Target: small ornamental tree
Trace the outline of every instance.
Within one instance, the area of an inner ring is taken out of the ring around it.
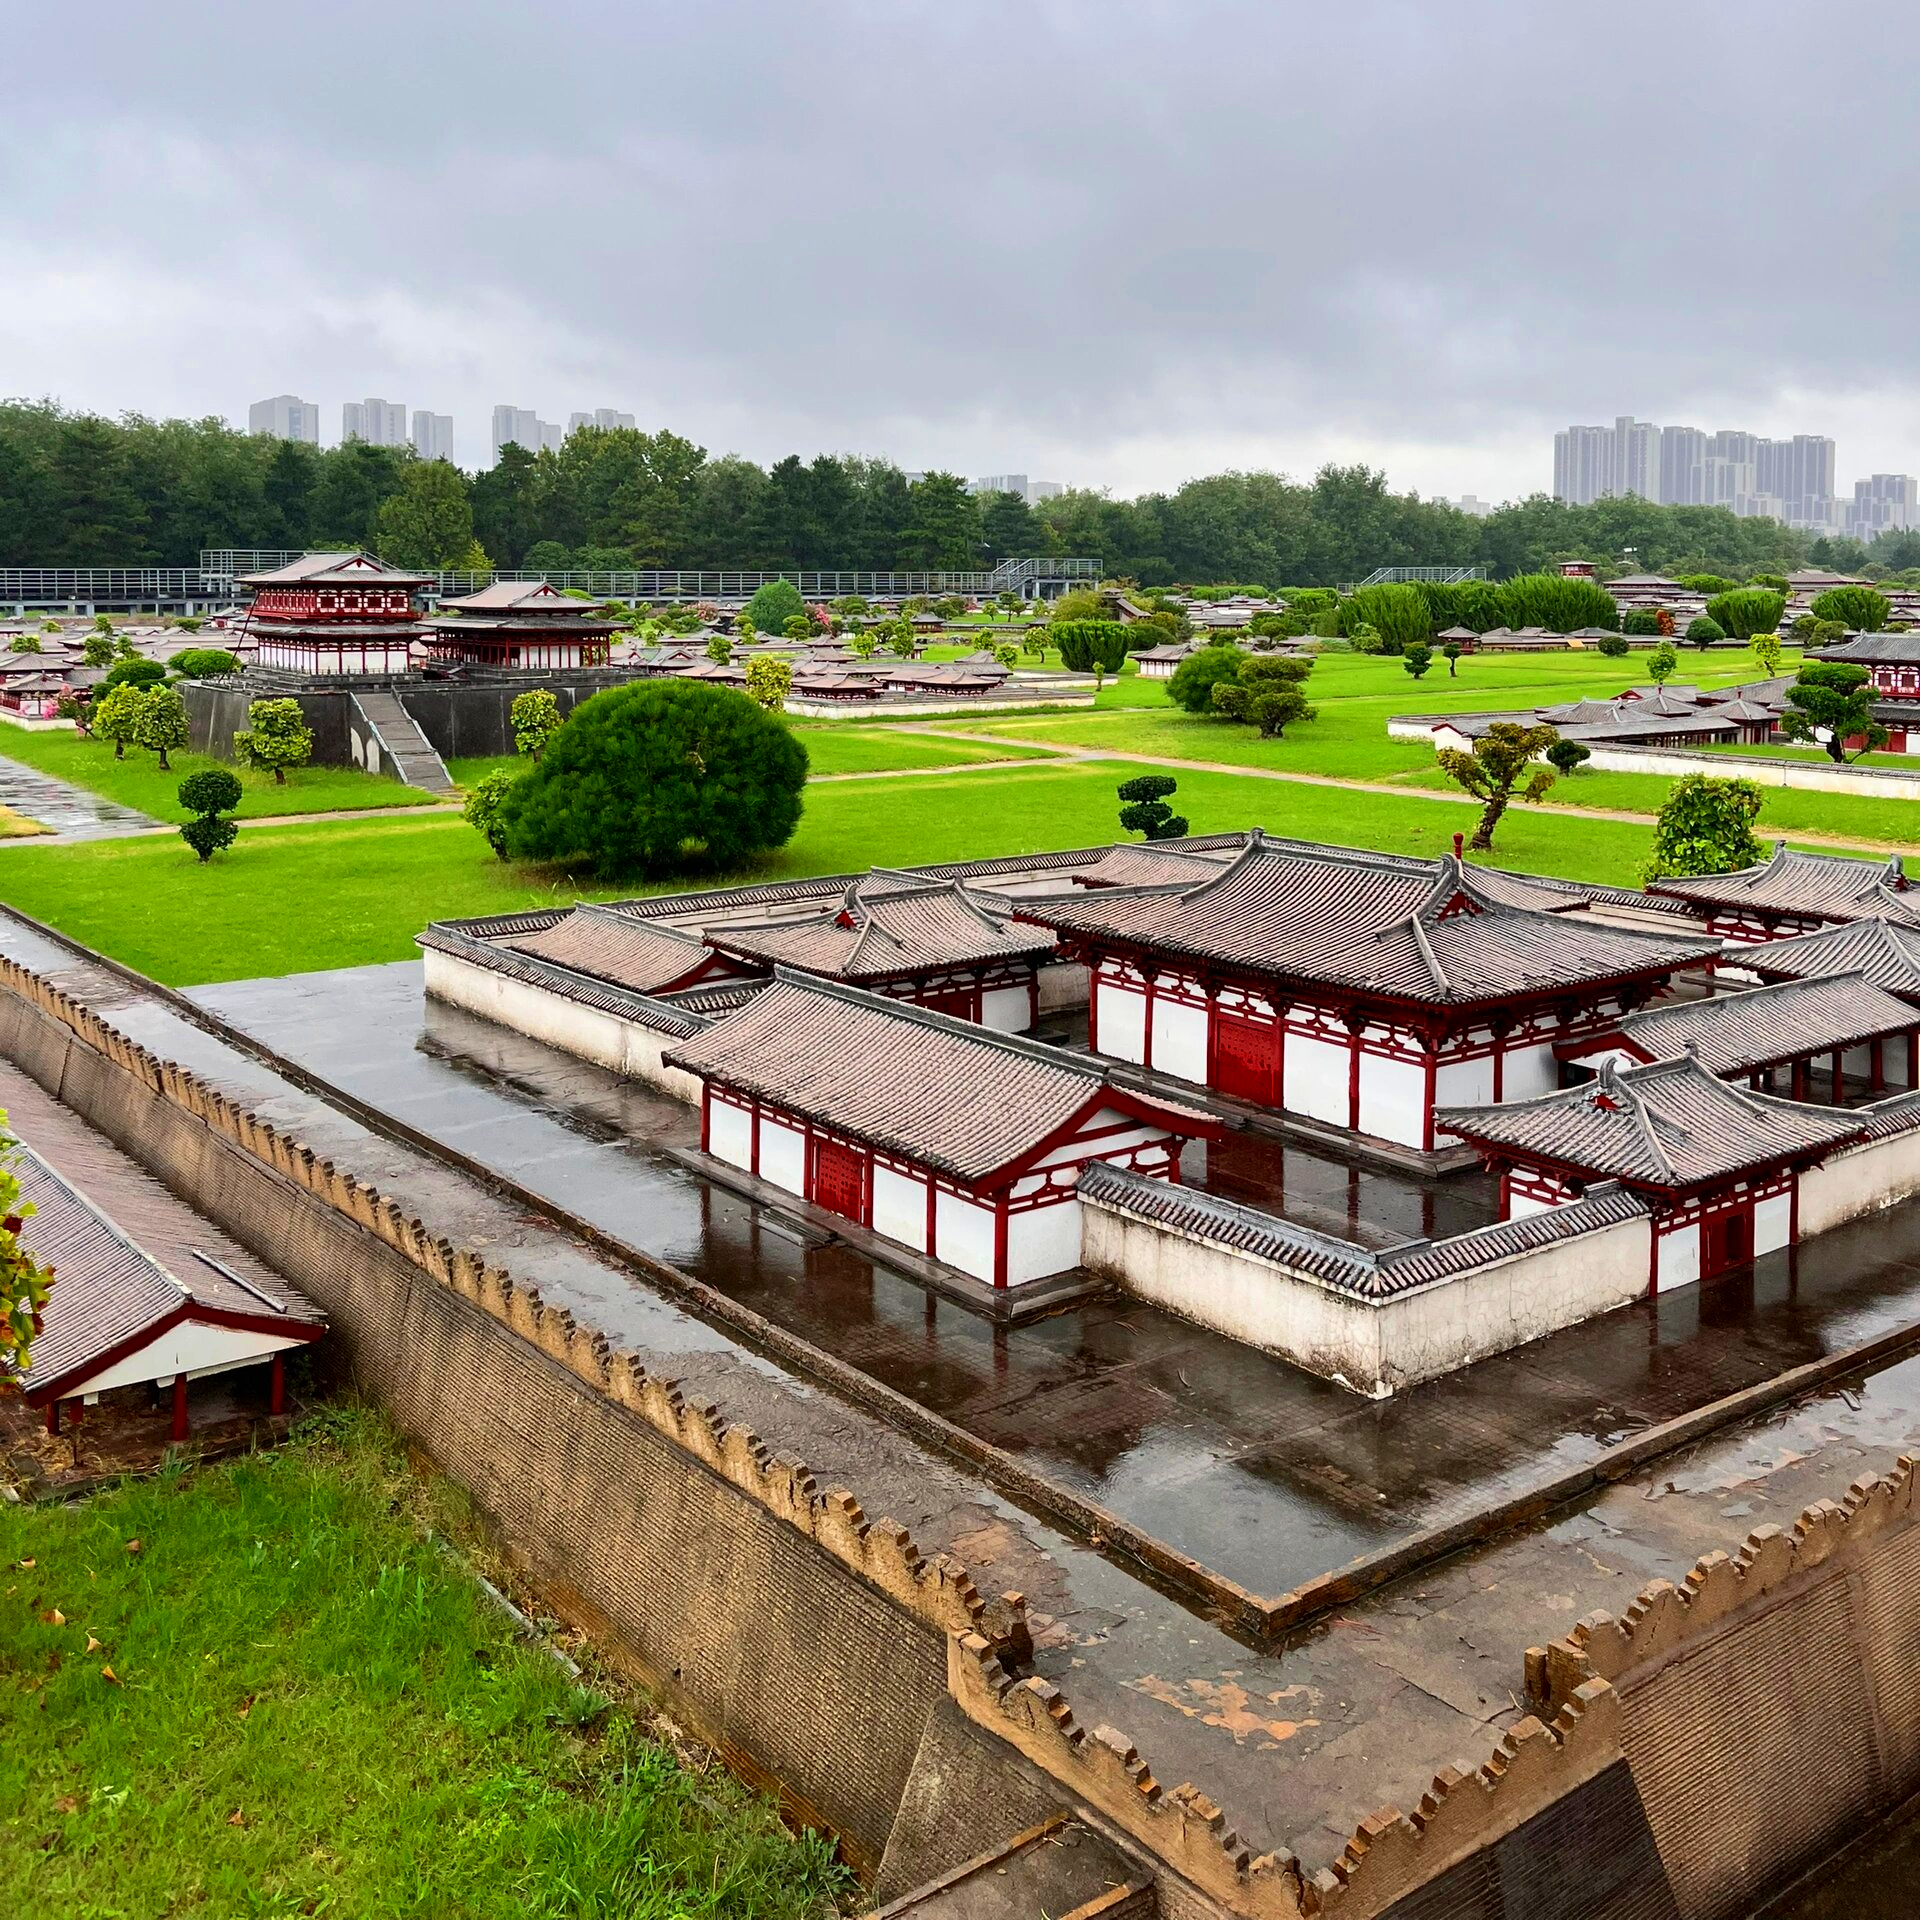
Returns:
[[[86,690],[78,690],[60,696],[56,703],[56,716],[72,723],[78,736],[83,738],[90,737],[91,727],[90,699]]]
[[[795,617],[806,618],[806,604],[798,589],[792,582],[782,579],[765,582],[749,599],[745,610],[757,632],[782,635],[786,630],[788,621]]]
[[[193,816],[178,830],[203,864],[209,862],[213,854],[231,845],[238,835],[237,822],[230,816],[242,799],[242,788],[236,776],[226,769],[215,767],[188,776],[177,788],[178,803]]]
[[[1561,738],[1548,748],[1545,756],[1549,763],[1562,775],[1571,776],[1581,764],[1591,757],[1591,750],[1582,743]]]
[[[1817,620],[1839,622],[1844,629],[1856,632],[1875,632],[1883,630],[1891,612],[1891,601],[1875,589],[1864,585],[1831,588],[1814,597],[1809,608]]]
[[[1648,674],[1657,686],[1664,686],[1678,668],[1678,656],[1670,642],[1664,642],[1650,653],[1648,660]]]
[[[1001,642],[992,646],[990,650],[997,661],[1005,668],[1010,670],[1014,668],[1020,657],[1019,647],[1010,642]]]
[[[500,804],[505,794],[514,784],[519,775],[511,769],[499,768],[484,774],[468,792],[462,807],[462,818],[482,834],[498,858],[504,861],[508,858],[504,826],[500,817]]]
[[[1520,797],[1530,803],[1541,799],[1554,783],[1554,772],[1535,763],[1560,739],[1555,729],[1547,725],[1524,726],[1511,722],[1496,722],[1468,749],[1440,748],[1437,757],[1441,768],[1469,794],[1483,802],[1482,813],[1468,846],[1475,851],[1491,851],[1495,828],[1520,787]]]
[[[1122,623],[1114,620],[1085,620],[1053,621],[1049,635],[1060,652],[1063,666],[1071,671],[1084,673],[1098,667],[1109,673],[1119,672],[1127,653],[1127,631]]]
[[[231,652],[216,648],[189,648],[174,656],[167,668],[178,679],[193,679],[235,673],[239,668],[239,660]]]
[[[723,631],[716,631],[707,641],[705,651],[707,658],[716,664],[725,665],[731,662],[733,647],[733,637]],[[746,637],[750,640],[752,636],[750,629]]]
[[[156,752],[161,771],[170,771],[169,752],[187,746],[189,737],[189,724],[183,697],[175,688],[168,686],[151,687],[141,696],[134,732],[135,743]]]
[[[1630,643],[1625,634],[1609,634],[1596,642],[1597,651],[1602,655],[1609,658],[1617,658],[1625,656],[1630,651]]]
[[[1835,763],[1846,764],[1848,741],[1857,738],[1863,742],[1856,755],[1885,745],[1890,735],[1873,715],[1871,679],[1866,668],[1839,661],[1812,661],[1802,666],[1780,717],[1780,729],[1789,739],[1820,744]]]
[[[1256,726],[1264,738],[1281,738],[1288,723],[1313,720],[1316,711],[1308,704],[1301,686],[1312,669],[1313,661],[1266,656],[1244,658],[1236,678],[1216,684],[1212,691],[1212,707],[1226,717]]]
[[[1807,650],[1820,651],[1846,640],[1847,630],[1841,622],[1833,620],[1814,620],[1807,616],[1802,617],[1810,621],[1803,635],[1803,645]]]
[[[9,644],[9,651],[18,654],[40,654],[44,652],[44,648],[38,635],[24,634],[14,638]]]
[[[751,661],[746,668],[745,690],[749,698],[759,707],[769,712],[781,712],[792,688],[793,675],[791,664],[785,660],[762,656]]]
[[[918,640],[910,619],[903,614],[892,621],[886,634],[888,649],[897,657],[904,660],[912,658],[918,645]]]
[[[1652,855],[1641,876],[1646,882],[1669,876],[1727,873],[1760,864],[1765,851],[1751,829],[1762,804],[1761,788],[1748,779],[1717,779],[1695,773],[1673,781],[1657,818]]]
[[[140,688],[158,685],[165,677],[165,670],[158,662],[137,657],[121,659],[109,669],[101,684],[103,688],[127,684]]]
[[[877,632],[871,628],[861,628],[846,635],[846,643],[849,649],[858,659],[865,660],[870,658],[876,650],[880,639]]]
[[[84,665],[91,668],[110,667],[115,657],[113,642],[109,636],[97,633],[89,633],[83,641],[81,658]]]
[[[1783,648],[1777,632],[1755,632],[1749,638],[1749,649],[1767,678],[1780,676],[1784,660]]]
[[[536,764],[563,722],[556,697],[550,690],[536,689],[519,694],[511,703],[510,716],[517,753],[529,755]]]
[[[1432,663],[1433,649],[1422,642],[1406,647],[1403,657],[1403,666],[1406,672],[1417,681],[1427,673]]]
[[[1655,611],[1656,632],[1663,638],[1672,638],[1675,632],[1675,622],[1672,610],[1663,607]]]
[[[0,1395],[18,1389],[31,1364],[31,1345],[41,1328],[41,1317],[55,1273],[20,1244],[19,1236],[25,1218],[35,1212],[32,1204],[21,1201],[19,1182],[9,1163],[10,1149],[19,1143],[10,1135],[0,1131]]]
[[[811,638],[814,630],[812,623],[806,614],[790,616],[783,624],[780,630],[785,639],[804,642]]]
[[[1177,781],[1170,776],[1149,774],[1131,779],[1117,787],[1117,795],[1125,803],[1118,817],[1123,831],[1141,833],[1149,842],[1183,838],[1188,832],[1188,819],[1174,814],[1165,801],[1177,790]]]
[[[808,763],[805,748],[785,724],[734,690],[697,682],[655,679],[607,690],[579,704],[539,765],[528,770],[501,799],[500,812],[508,853],[519,859],[584,862],[607,875],[663,875],[693,867],[726,871],[787,842],[798,823]]]
[[[1685,636],[1688,644],[1703,651],[1726,637],[1725,631],[1718,622],[1704,614],[1693,619],[1688,626]]]
[[[1169,699],[1188,713],[1219,716],[1220,710],[1213,703],[1213,690],[1216,685],[1233,682],[1238,676],[1243,656],[1238,649],[1230,645],[1209,645],[1190,654],[1178,665],[1167,683]]]
[[[1636,607],[1625,614],[1622,621],[1622,632],[1629,636],[1651,637],[1658,636],[1662,631],[1657,610]]]
[[[234,735],[234,753],[242,763],[258,770],[272,770],[276,785],[284,785],[287,768],[305,765],[311,755],[314,742],[297,700],[291,698],[258,699],[249,703],[249,728]]]
[[[1746,587],[1717,593],[1706,603],[1705,612],[1730,635],[1746,641],[1759,632],[1776,630],[1785,610],[1785,593],[1761,587]]]
[[[113,741],[115,760],[124,760],[126,744],[136,740],[143,693],[139,688],[122,683],[102,688],[91,702],[91,732],[100,739]]]
[[[1705,595],[1718,595],[1736,588],[1737,582],[1722,575],[1710,573],[1694,573],[1678,576],[1677,584],[1690,592]]]
[[[1441,648],[1442,655],[1447,661],[1449,678],[1457,677],[1457,662],[1462,657],[1463,649],[1458,641],[1448,641]]]

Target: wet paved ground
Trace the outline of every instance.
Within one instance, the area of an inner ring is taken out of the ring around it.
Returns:
[[[142,813],[0,756],[0,804],[47,827],[62,840],[86,840],[119,837],[149,831],[160,824]],[[0,847],[43,844],[47,836],[30,836],[0,842]],[[0,737],[0,755],[4,754],[4,737]]]
[[[1724,1430],[1554,1514],[1548,1522],[1457,1554],[1318,1621],[1271,1653],[1255,1653],[1100,1555],[1067,1539],[874,1417],[784,1373],[547,1224],[517,1212],[486,1188],[383,1138],[192,1025],[164,1004],[0,915],[0,949],[86,1000],[123,1032],[190,1068],[376,1186],[440,1231],[482,1248],[668,1376],[810,1464],[824,1486],[848,1486],[870,1514],[899,1520],[924,1552],[953,1552],[988,1593],[1020,1589],[1033,1609],[1038,1671],[1061,1689],[1081,1726],[1122,1728],[1162,1782],[1195,1781],[1257,1852],[1285,1844],[1312,1870],[1332,1859],[1359,1819],[1388,1803],[1411,1808],[1442,1765],[1480,1763],[1516,1717],[1524,1648],[1554,1639],[1592,1609],[1622,1610],[1650,1578],[1680,1578],[1699,1555],[1842,1492],[1860,1474],[1885,1469],[1920,1437],[1920,1357],[1895,1362]],[[1786,1356],[1886,1318],[1898,1271],[1873,1272],[1869,1246],[1855,1306],[1809,1297],[1785,1305],[1735,1294],[1725,1314],[1610,1317],[1638,1338],[1616,1348],[1621,1380],[1653,1395],[1674,1377],[1699,1383],[1729,1353],[1769,1337]],[[1719,1336],[1706,1339],[1699,1320],[1720,1319]],[[1498,1418],[1497,1393],[1481,1409]]]
[[[417,963],[209,986],[192,997],[349,1092],[496,1167],[631,1245],[672,1262],[1257,1593],[1273,1596],[1324,1570],[1563,1472],[1628,1434],[1920,1314],[1920,1208],[1844,1230],[1708,1288],[1688,1288],[1586,1324],[1385,1402],[1373,1402],[1137,1301],[1108,1297],[1017,1328],[999,1328],[839,1244],[819,1245],[782,1217],[705,1183],[664,1151],[696,1140],[697,1118],[680,1103],[422,995]],[[1338,1162],[1284,1148],[1289,1186],[1340,1224],[1350,1195],[1380,1199],[1399,1238],[1421,1230],[1417,1181],[1368,1173],[1356,1189]],[[1248,1142],[1261,1151],[1220,1168],[1253,1183],[1280,1147]],[[1474,1181],[1452,1206],[1472,1225]]]

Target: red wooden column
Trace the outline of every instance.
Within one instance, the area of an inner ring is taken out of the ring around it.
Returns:
[[[1883,1047],[1882,1037],[1876,1037],[1870,1042],[1869,1055],[1870,1059],[1869,1082],[1870,1091],[1877,1093],[1881,1092],[1885,1086]]]
[[[171,1438],[176,1442],[186,1441],[189,1432],[188,1417],[187,1380],[183,1370],[174,1376],[173,1389]]]
[[[55,1399],[48,1401],[45,1412],[45,1426],[49,1436],[58,1437],[60,1430],[60,1402]]]
[[[277,1351],[271,1358],[270,1383],[270,1415],[279,1416],[285,1412],[285,1378],[284,1355]]]

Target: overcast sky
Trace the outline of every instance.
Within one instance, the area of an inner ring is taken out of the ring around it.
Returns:
[[[9,94],[0,163],[0,393],[55,396],[76,408],[245,419],[249,401],[287,390],[321,403],[324,440],[338,439],[342,400],[373,395],[454,415],[460,461],[482,462],[494,402],[534,407],[547,419],[610,404],[719,452],[862,451],[969,474],[1007,469],[1130,493],[1236,465],[1307,474],[1328,458],[1384,465],[1396,486],[1501,499],[1550,486],[1553,429],[1616,416],[1835,436],[1842,489],[1869,470],[1920,471],[1914,42],[1901,15],[1741,0],[1586,5],[1282,0],[920,5],[917,0],[552,1],[534,6],[236,0],[176,8],[24,0],[8,14]]]

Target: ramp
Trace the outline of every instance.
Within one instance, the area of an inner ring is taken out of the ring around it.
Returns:
[[[443,761],[397,696],[389,691],[360,691],[352,699],[379,750],[381,771],[418,790],[452,797],[457,791]]]

